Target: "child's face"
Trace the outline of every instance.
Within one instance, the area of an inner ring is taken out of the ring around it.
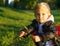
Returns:
[[[40,9],[37,9],[35,15],[36,13],[36,20],[41,23],[45,22],[47,19],[49,15],[48,9],[44,6],[41,6]]]

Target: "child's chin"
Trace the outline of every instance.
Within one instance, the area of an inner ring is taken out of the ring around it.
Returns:
[[[44,23],[44,21],[37,21],[40,23]]]
[[[45,23],[43,22],[38,22],[41,23]]]
[[[45,21],[41,20],[38,22],[42,22],[41,23]]]

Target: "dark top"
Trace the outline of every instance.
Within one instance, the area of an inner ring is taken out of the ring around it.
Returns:
[[[54,24],[51,20],[46,22],[45,22],[42,27],[42,31],[45,33],[51,32],[55,32],[55,28]],[[22,30],[24,31],[28,33],[28,34],[35,31],[38,31],[39,26],[37,21],[35,20],[34,19],[30,25],[29,25],[24,29]]]

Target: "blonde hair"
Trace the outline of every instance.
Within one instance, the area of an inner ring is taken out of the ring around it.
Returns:
[[[35,7],[35,10],[39,10],[41,6],[46,6],[49,12],[50,12],[50,8],[48,4],[44,2],[40,2],[42,3],[38,3]]]

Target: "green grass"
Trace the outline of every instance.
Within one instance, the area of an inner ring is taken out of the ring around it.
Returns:
[[[60,20],[59,22],[60,18],[60,10],[52,10],[51,12],[54,16],[55,25],[60,25]]]
[[[22,39],[21,41],[19,37],[19,40],[17,37],[18,41],[18,42],[15,42],[15,39],[14,39],[18,34],[21,30],[22,28],[23,30],[24,26],[26,26],[30,24],[35,17],[34,16],[34,12],[30,10],[19,10],[8,8],[6,8],[0,7],[0,46],[15,46],[15,45],[16,44],[16,46],[30,46],[34,46],[34,44],[32,40],[32,36],[30,35],[29,34],[28,38],[22,38]],[[54,16],[55,20],[55,25],[60,25],[60,20],[59,22],[60,18],[60,11],[56,10],[52,10],[51,12]],[[18,43],[17,45],[16,43]]]

